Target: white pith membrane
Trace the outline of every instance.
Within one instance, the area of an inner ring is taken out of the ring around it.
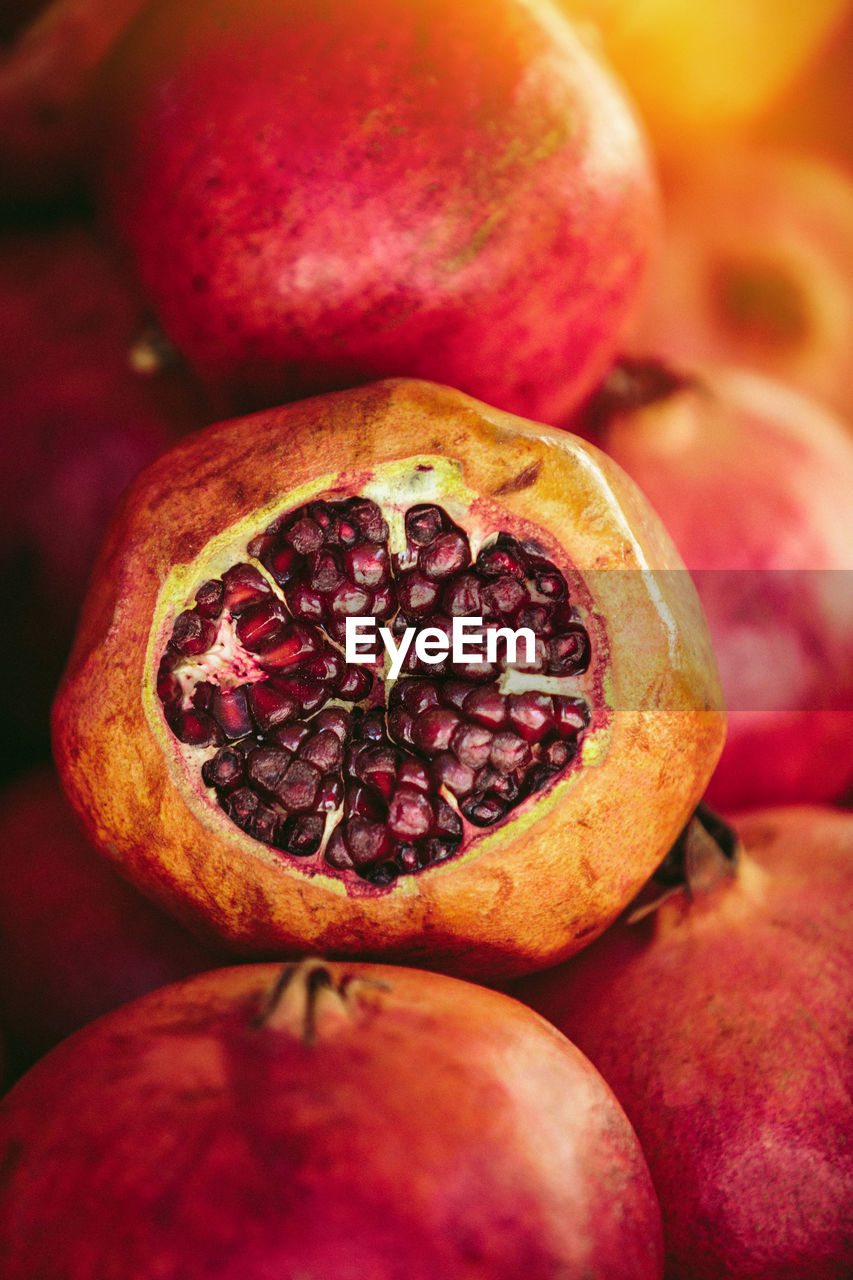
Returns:
[[[201,577],[200,556],[181,607],[171,612],[158,653],[157,699],[176,746],[193,758],[209,796],[242,831],[303,871],[381,887],[466,852],[484,835],[521,815],[571,774],[596,761],[609,714],[602,693],[607,646],[603,627],[576,572],[560,569],[542,531],[460,490],[457,473],[445,460],[429,459],[385,468],[385,476],[341,490],[327,490],[261,521],[241,557],[238,541],[206,558],[212,577]],[[451,612],[513,630],[530,624],[541,637],[533,665],[500,659],[494,667],[419,664],[413,643],[396,681],[378,627],[396,628],[447,625],[450,588],[456,593]],[[342,627],[349,616],[377,616],[377,662],[346,667]],[[413,592],[416,580],[436,597],[424,612],[398,609],[397,593]],[[352,567],[361,547],[369,547],[362,573]],[[313,589],[324,567],[336,585]],[[467,607],[469,590],[480,596],[476,607]]]

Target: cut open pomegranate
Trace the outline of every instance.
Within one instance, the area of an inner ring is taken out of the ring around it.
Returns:
[[[572,437],[512,418],[446,389],[399,380],[305,402],[201,432],[148,471],[130,493],[105,548],[55,715],[56,751],[67,786],[93,837],[139,883],[196,928],[209,929],[249,954],[300,947],[410,958],[467,973],[518,972],[575,949],[605,926],[663,855],[706,782],[721,746],[723,720],[707,632],[692,586],[649,508],[603,457]]]
[[[197,749],[201,777],[231,820],[252,837],[328,873],[382,885],[447,859],[477,840],[477,828],[492,828],[573,766],[582,767],[582,742],[595,714],[602,730],[610,716],[601,690],[606,637],[582,585],[570,586],[541,543],[500,530],[477,547],[438,503],[381,505],[359,495],[316,499],[279,516],[247,544],[247,558],[199,586],[193,605],[178,614],[158,668],[157,693],[174,737]],[[365,624],[364,650],[375,655],[373,663],[346,663],[346,619],[394,620],[383,662]],[[452,646],[453,618],[477,618],[464,645]],[[403,523],[399,543],[391,543],[391,525]],[[599,633],[594,662],[589,628]],[[423,483],[435,468],[421,463]]]

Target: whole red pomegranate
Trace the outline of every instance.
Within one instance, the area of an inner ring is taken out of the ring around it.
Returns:
[[[90,124],[84,104],[93,72],[115,39],[147,0],[4,0],[0,34],[8,42],[0,45],[0,206],[37,199],[55,199],[79,184]]]
[[[631,344],[641,352],[654,351],[671,360],[689,363],[715,361],[748,365],[799,389],[848,418],[853,414],[853,398],[848,369],[849,334],[853,325],[853,174],[807,151],[751,145],[723,149],[674,167],[665,185],[667,233]]]
[[[717,368],[698,375],[675,373],[653,362],[639,361],[618,365],[574,427],[595,441],[633,477],[658,511],[693,577],[708,618],[728,708],[728,740],[707,794],[713,803],[728,809],[766,803],[833,800],[853,782],[853,570],[853,438],[838,419],[784,386],[745,371]]]
[[[0,1025],[5,1029],[17,1069],[30,1063],[68,1034],[108,1010],[157,987],[222,963],[225,956],[209,951],[123,881],[85,839],[52,770],[44,768],[9,786],[0,797]]]
[[[513,991],[546,1015],[589,1055],[613,1088],[637,1130],[661,1201],[669,1280],[847,1280],[853,1272],[853,1063],[850,1048],[853,1031],[853,816],[839,811],[806,806],[752,812],[736,822],[744,851],[734,870],[707,892],[678,891],[638,924],[620,923],[581,956],[559,968],[517,984]]]
[[[36,230],[8,232],[0,238],[0,415],[3,425],[4,460],[0,475],[0,591],[9,604],[0,642],[0,662],[10,675],[0,690],[0,719],[5,727],[0,755],[0,775],[19,771],[49,752],[49,706],[71,643],[73,627],[95,554],[117,499],[130,479],[180,435],[212,417],[202,396],[178,358],[154,342],[150,315],[110,251],[83,220]]]
[[[108,60],[95,110],[106,131],[98,167],[101,196],[167,332],[234,412],[392,375],[414,375],[452,385],[510,411],[555,423],[599,380],[613,354],[635,301],[657,227],[656,193],[646,148],[623,92],[546,0],[337,0],[320,4],[283,5],[276,0],[167,0],[149,4]]]
[[[658,863],[700,797],[720,750],[724,721],[707,630],[691,584],[656,518],[631,482],[598,452],[568,434],[517,419],[446,388],[402,379],[337,393],[200,431],[153,464],[130,489],[104,547],[54,712],[54,745],[63,780],[93,839],[136,882],[195,928],[225,938],[244,955],[312,950],[411,959],[472,974],[519,972],[571,952],[604,928]],[[347,630],[365,628],[367,657],[348,652]]]
[[[19,1082],[0,1108],[0,1255],[4,1280],[109,1280],[156,1275],[159,1280],[265,1280],[272,1276],[384,1280],[495,1280],[540,1279],[659,1280],[661,1257],[659,1211],[639,1144],[607,1086],[578,1051],[531,1011],[500,993],[421,971],[314,961],[280,971],[272,964],[216,971],[161,990],[104,1017],[59,1046]]]

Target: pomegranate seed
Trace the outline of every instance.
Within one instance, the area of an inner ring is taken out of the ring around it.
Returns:
[[[184,656],[198,656],[205,652],[214,642],[217,631],[216,625],[212,620],[203,617],[194,610],[187,610],[178,615],[174,624],[170,643]]]
[[[347,849],[356,868],[361,868],[386,858],[390,847],[388,832],[385,826],[362,817],[356,816],[346,821],[345,834]]]
[[[164,708],[167,722],[175,736],[183,743],[197,747],[222,744],[224,735],[215,720],[203,710]]]
[[[512,616],[529,603],[529,593],[522,583],[517,578],[507,575],[502,575],[486,587],[483,594],[484,598],[498,613],[504,617]]]
[[[509,805],[513,804],[518,800],[521,789],[517,774],[503,775],[489,765],[479,771],[475,780],[477,792],[487,792],[494,793]]]
[[[311,731],[307,725],[292,720],[288,723],[277,726],[268,734],[269,741],[281,747],[291,753],[295,753],[305,738],[310,735]]]
[[[319,592],[326,593],[334,590],[344,579],[344,572],[340,557],[333,549],[324,548],[314,554],[309,561],[309,582],[312,589]]]
[[[463,723],[456,729],[451,740],[451,749],[459,761],[472,769],[477,770],[488,762],[492,738],[492,732],[484,726],[470,723]]]
[[[442,607],[449,616],[470,617],[482,616],[482,583],[473,573],[462,573],[447,585],[442,596]]]
[[[440,595],[440,586],[426,577],[416,569],[402,576],[397,585],[397,596],[400,609],[409,617],[419,617],[428,616],[437,603]]]
[[[418,504],[407,511],[405,517],[405,529],[408,542],[418,546],[425,546],[432,542],[446,527],[446,519],[443,511],[439,507],[429,504]]]
[[[590,713],[589,708],[583,700],[569,697],[559,696],[554,698],[555,716],[555,726],[558,733],[561,737],[568,737],[575,736],[580,733],[590,724]]]
[[[336,870],[346,870],[353,869],[354,865],[346,845],[342,828],[339,824],[334,830],[331,835],[324,854],[325,861]]]
[[[378,864],[371,865],[359,870],[360,876],[372,884],[379,887],[385,887],[391,884],[397,878],[398,870],[395,864],[391,861],[384,861]]]
[[[451,857],[458,847],[459,841],[445,838],[431,837],[423,844],[423,865],[427,866],[436,864],[446,860]]]
[[[433,829],[435,833],[447,839],[460,841],[463,833],[463,825],[460,816],[442,796],[436,796],[433,801],[434,820]]]
[[[285,593],[288,606],[295,617],[317,622],[323,621],[326,613],[325,602],[320,592],[314,589],[301,579],[293,579],[285,586]]]
[[[591,654],[589,638],[585,629],[580,625],[575,625],[548,641],[548,670],[551,675],[569,675],[580,674],[588,669]]]
[[[310,714],[324,704],[330,696],[330,691],[324,683],[302,673],[298,672],[294,674],[279,677],[277,681],[279,690],[284,694],[291,697],[295,700],[299,712],[304,715]]]
[[[507,804],[498,797],[493,795],[479,795],[475,795],[463,801],[461,808],[464,815],[472,824],[479,826],[489,826],[500,820],[507,811]]]
[[[419,679],[411,679],[399,682],[394,686],[391,701],[401,701],[404,707],[414,716],[419,716],[429,709],[440,705],[440,699],[438,689],[435,683]]]
[[[282,723],[289,720],[296,714],[297,708],[296,698],[275,679],[252,684],[248,689],[247,698],[249,709],[258,730],[265,732]]]
[[[419,567],[428,578],[442,579],[458,572],[466,567],[470,562],[470,549],[466,538],[460,531],[451,531],[439,536],[422,551],[419,557]]]
[[[464,796],[471,792],[474,787],[475,779],[475,773],[473,769],[461,762],[451,752],[446,752],[437,756],[432,762],[432,776],[437,786],[443,785],[456,796]]]
[[[278,638],[269,648],[264,649],[258,658],[259,664],[266,670],[278,671],[297,665],[320,650],[324,642],[321,633],[309,624],[297,620],[285,625]]]
[[[376,544],[385,542],[389,535],[389,528],[377,504],[371,500],[357,497],[349,500],[346,505],[346,513],[348,517],[355,525],[364,541]]]
[[[205,762],[202,767],[202,778],[206,785],[221,790],[229,790],[244,779],[244,762],[242,754],[230,745],[224,745],[218,749],[215,756]]]
[[[248,544],[247,549],[249,555],[265,564],[266,562],[266,557],[276,542],[277,532],[272,525],[267,530],[253,538]]]
[[[388,583],[390,572],[390,561],[388,551],[384,546],[373,543],[366,543],[358,547],[346,550],[344,561],[347,576],[358,585],[372,589],[384,586]]]
[[[316,767],[304,760],[294,759],[276,788],[276,795],[284,807],[291,812],[305,812],[311,810],[315,804],[321,780],[321,773]]]
[[[458,714],[450,708],[439,707],[429,709],[416,718],[412,733],[416,747],[430,756],[448,749],[453,734],[460,722]]]
[[[229,795],[220,798],[220,804],[232,821],[252,837],[268,844],[274,843],[279,825],[279,815],[265,805],[255,793],[245,786],[236,790]]]
[[[239,615],[247,608],[269,598],[271,591],[269,583],[255,567],[241,562],[229,568],[222,576],[224,591],[224,605],[233,616]]]
[[[277,542],[271,551],[263,558],[262,562],[279,585],[284,585],[303,568],[303,559],[293,547],[284,542]]]
[[[489,728],[496,728],[505,723],[507,716],[506,700],[494,685],[486,688],[478,688],[465,699],[463,706],[464,714],[470,719]]]
[[[407,840],[417,839],[429,831],[433,822],[433,814],[429,799],[420,791],[410,786],[400,786],[391,799],[388,814],[388,827],[392,834],[400,839]]]
[[[217,619],[222,612],[225,592],[224,583],[218,579],[212,579],[202,584],[195,597],[195,609],[202,616],[209,619]]]
[[[347,786],[345,795],[344,808],[345,817],[350,818],[356,816],[364,817],[378,823],[384,822],[387,816],[387,809],[383,801],[377,794],[361,784]]]
[[[419,869],[422,864],[421,856],[415,846],[411,844],[397,844],[394,849],[394,861],[402,873],[411,873]]]
[[[515,623],[519,628],[526,627],[534,631],[537,637],[546,636],[553,633],[553,616],[554,610],[553,606],[540,603],[528,605],[519,612],[515,619]]]
[[[546,643],[540,636],[535,635],[535,653],[532,662],[526,662],[526,645],[522,644],[518,646],[516,661],[506,665],[519,672],[534,673],[546,672],[548,665],[548,654]]]
[[[165,709],[176,709],[183,700],[183,687],[179,679],[170,671],[164,671],[161,663],[156,686],[158,696]]]
[[[343,657],[338,651],[327,645],[316,655],[305,662],[302,669],[305,675],[310,676],[328,685],[330,689],[335,689],[342,679],[346,668]]]
[[[431,788],[431,782],[426,768],[422,762],[410,757],[403,760],[397,771],[398,784],[413,787],[422,792],[429,792]]]
[[[389,732],[394,739],[407,745],[413,745],[413,739],[412,735],[414,724],[414,717],[401,706],[389,712],[388,719]]]
[[[528,742],[538,742],[553,728],[554,722],[553,700],[550,696],[532,691],[528,691],[518,695],[510,695],[508,701],[508,716],[511,726]]]
[[[476,566],[481,573],[490,578],[497,578],[506,575],[522,580],[526,575],[525,558],[520,546],[512,540],[514,546],[507,546],[496,544],[481,549],[477,557]]]
[[[319,550],[324,542],[324,533],[322,527],[307,516],[302,516],[283,531],[283,537],[300,555],[308,555]]]
[[[264,745],[255,747],[247,756],[246,767],[249,781],[257,788],[273,797],[291,761],[291,754],[279,747]]]
[[[568,593],[568,589],[566,581],[562,574],[552,565],[547,564],[541,568],[537,566],[535,570],[535,582],[538,592],[551,600],[558,601],[566,599]]]
[[[393,587],[389,585],[373,592],[368,615],[384,620],[392,616],[397,610],[397,601]]]
[[[575,754],[575,748],[564,741],[557,740],[549,743],[545,749],[544,756],[546,762],[557,769],[561,769],[573,759]]]
[[[210,713],[221,727],[227,739],[237,740],[252,732],[254,726],[248,703],[248,686],[240,686],[230,689],[216,688],[212,694],[208,707]]]
[[[321,812],[333,812],[343,803],[344,791],[342,782],[338,777],[330,775],[322,780],[315,807]]]
[[[527,742],[516,734],[508,731],[502,731],[495,734],[491,744],[489,760],[492,765],[500,774],[508,775],[517,769],[525,766],[531,759],[531,751]]]
[[[352,728],[351,716],[341,708],[331,707],[323,710],[313,719],[312,724],[317,731],[330,730],[335,733],[338,738],[343,744],[351,734]]]
[[[324,773],[332,773],[341,767],[343,756],[343,748],[341,739],[330,729],[320,731],[305,739],[298,749],[298,756],[314,765]]]
[[[365,616],[372,600],[370,594],[366,589],[348,581],[344,580],[329,597],[327,603],[332,613],[340,617],[353,616]]]
[[[377,708],[368,712],[361,720],[357,726],[359,738],[368,739],[374,742],[384,742],[385,738],[384,716],[381,709]]]
[[[304,857],[313,855],[320,848],[326,820],[319,814],[305,814],[287,819],[280,830],[277,843],[281,848],[295,856]]]
[[[397,758],[393,748],[381,746],[371,747],[360,755],[357,762],[357,776],[363,782],[379,791],[386,799],[390,799],[396,787]]]
[[[522,795],[526,796],[542,789],[557,776],[559,769],[542,762],[534,765],[528,772],[525,777]]]
[[[308,503],[306,509],[306,515],[322,528],[327,539],[333,527],[334,515],[332,508],[327,502],[321,500]]]
[[[461,710],[468,695],[474,691],[476,687],[473,683],[450,679],[441,686],[441,697],[444,704]]]
[[[351,666],[347,668],[337,688],[337,696],[353,702],[360,702],[369,695],[373,685],[373,675],[362,666]]]
[[[327,540],[337,542],[347,548],[358,544],[359,538],[359,532],[355,524],[344,517],[338,517]]]
[[[274,598],[246,607],[239,617],[235,629],[237,637],[242,645],[251,652],[258,652],[264,647],[280,639],[287,615],[283,605],[278,599]]]

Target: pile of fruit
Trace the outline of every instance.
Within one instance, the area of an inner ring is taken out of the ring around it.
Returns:
[[[7,446],[0,487],[0,576],[6,602],[0,784],[0,1276],[12,1280],[846,1280],[853,1276],[853,479],[853,149],[839,122],[853,68],[853,2],[690,4],[657,0],[14,0],[0,24],[0,402]]]

